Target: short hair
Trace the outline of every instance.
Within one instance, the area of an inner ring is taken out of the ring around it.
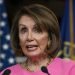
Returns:
[[[60,37],[59,24],[57,18],[53,12],[53,11],[44,6],[40,4],[31,4],[33,5],[24,6],[21,8],[15,17],[13,23],[11,30],[11,43],[12,47],[15,51],[16,53],[20,55],[23,54],[19,44],[19,25],[18,27],[19,20],[22,16],[27,15],[33,19],[38,27],[42,29],[46,30],[49,36],[49,38],[51,41],[51,43],[48,47],[48,48],[47,52],[49,56],[54,57],[56,56],[60,48]]]

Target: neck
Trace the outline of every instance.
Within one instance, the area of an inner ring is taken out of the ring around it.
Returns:
[[[46,56],[37,56],[39,57],[36,56],[34,57],[28,58],[27,60],[28,64],[32,65],[30,64],[34,65],[38,65],[43,64],[43,63],[48,61],[50,59]]]
[[[51,59],[46,55],[43,56],[41,55],[33,57],[28,57],[25,63],[24,62],[24,67],[28,68],[27,69],[27,70],[32,71],[38,70],[39,69],[43,66],[47,66],[50,62]]]
[[[28,58],[26,62],[28,64],[26,65],[32,66],[30,65],[35,66],[39,66],[39,67],[43,66],[47,66],[48,63],[49,65],[50,58],[46,55],[38,55],[40,56],[30,57]]]

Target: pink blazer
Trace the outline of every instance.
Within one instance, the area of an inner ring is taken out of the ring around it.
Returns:
[[[50,63],[47,67],[48,71],[50,75],[75,75],[75,62],[70,60],[67,60],[59,58],[56,58],[51,62]],[[30,72],[25,69],[24,69],[18,64],[15,65],[10,67],[6,68],[11,70],[11,71],[10,75],[47,75],[47,73],[45,73],[40,70],[34,72]],[[7,69],[3,70],[0,74],[1,75],[2,75],[2,73]]]

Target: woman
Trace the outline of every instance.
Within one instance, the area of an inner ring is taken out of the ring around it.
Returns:
[[[50,10],[44,6],[39,4],[35,4],[31,5],[24,7],[18,12],[16,17],[15,17],[11,31],[11,39],[12,47],[18,55],[23,55],[27,58],[26,61],[20,64],[17,64],[13,66],[9,67],[1,73],[7,73],[5,72],[9,70],[10,75],[48,75],[46,74],[51,75],[75,75],[75,63],[71,61],[66,61],[63,59],[57,58],[57,54],[60,48],[60,41],[59,26],[58,21],[54,13]]]

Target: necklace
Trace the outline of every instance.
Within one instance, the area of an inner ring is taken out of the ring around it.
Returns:
[[[23,62],[23,67],[27,70],[31,72],[35,72],[34,71],[37,67],[35,63],[35,69],[29,68],[29,66],[27,60],[24,64]],[[46,66],[47,67],[51,61],[51,59],[47,59],[49,60],[47,61],[46,65],[41,65],[40,64],[39,69],[43,66]]]

